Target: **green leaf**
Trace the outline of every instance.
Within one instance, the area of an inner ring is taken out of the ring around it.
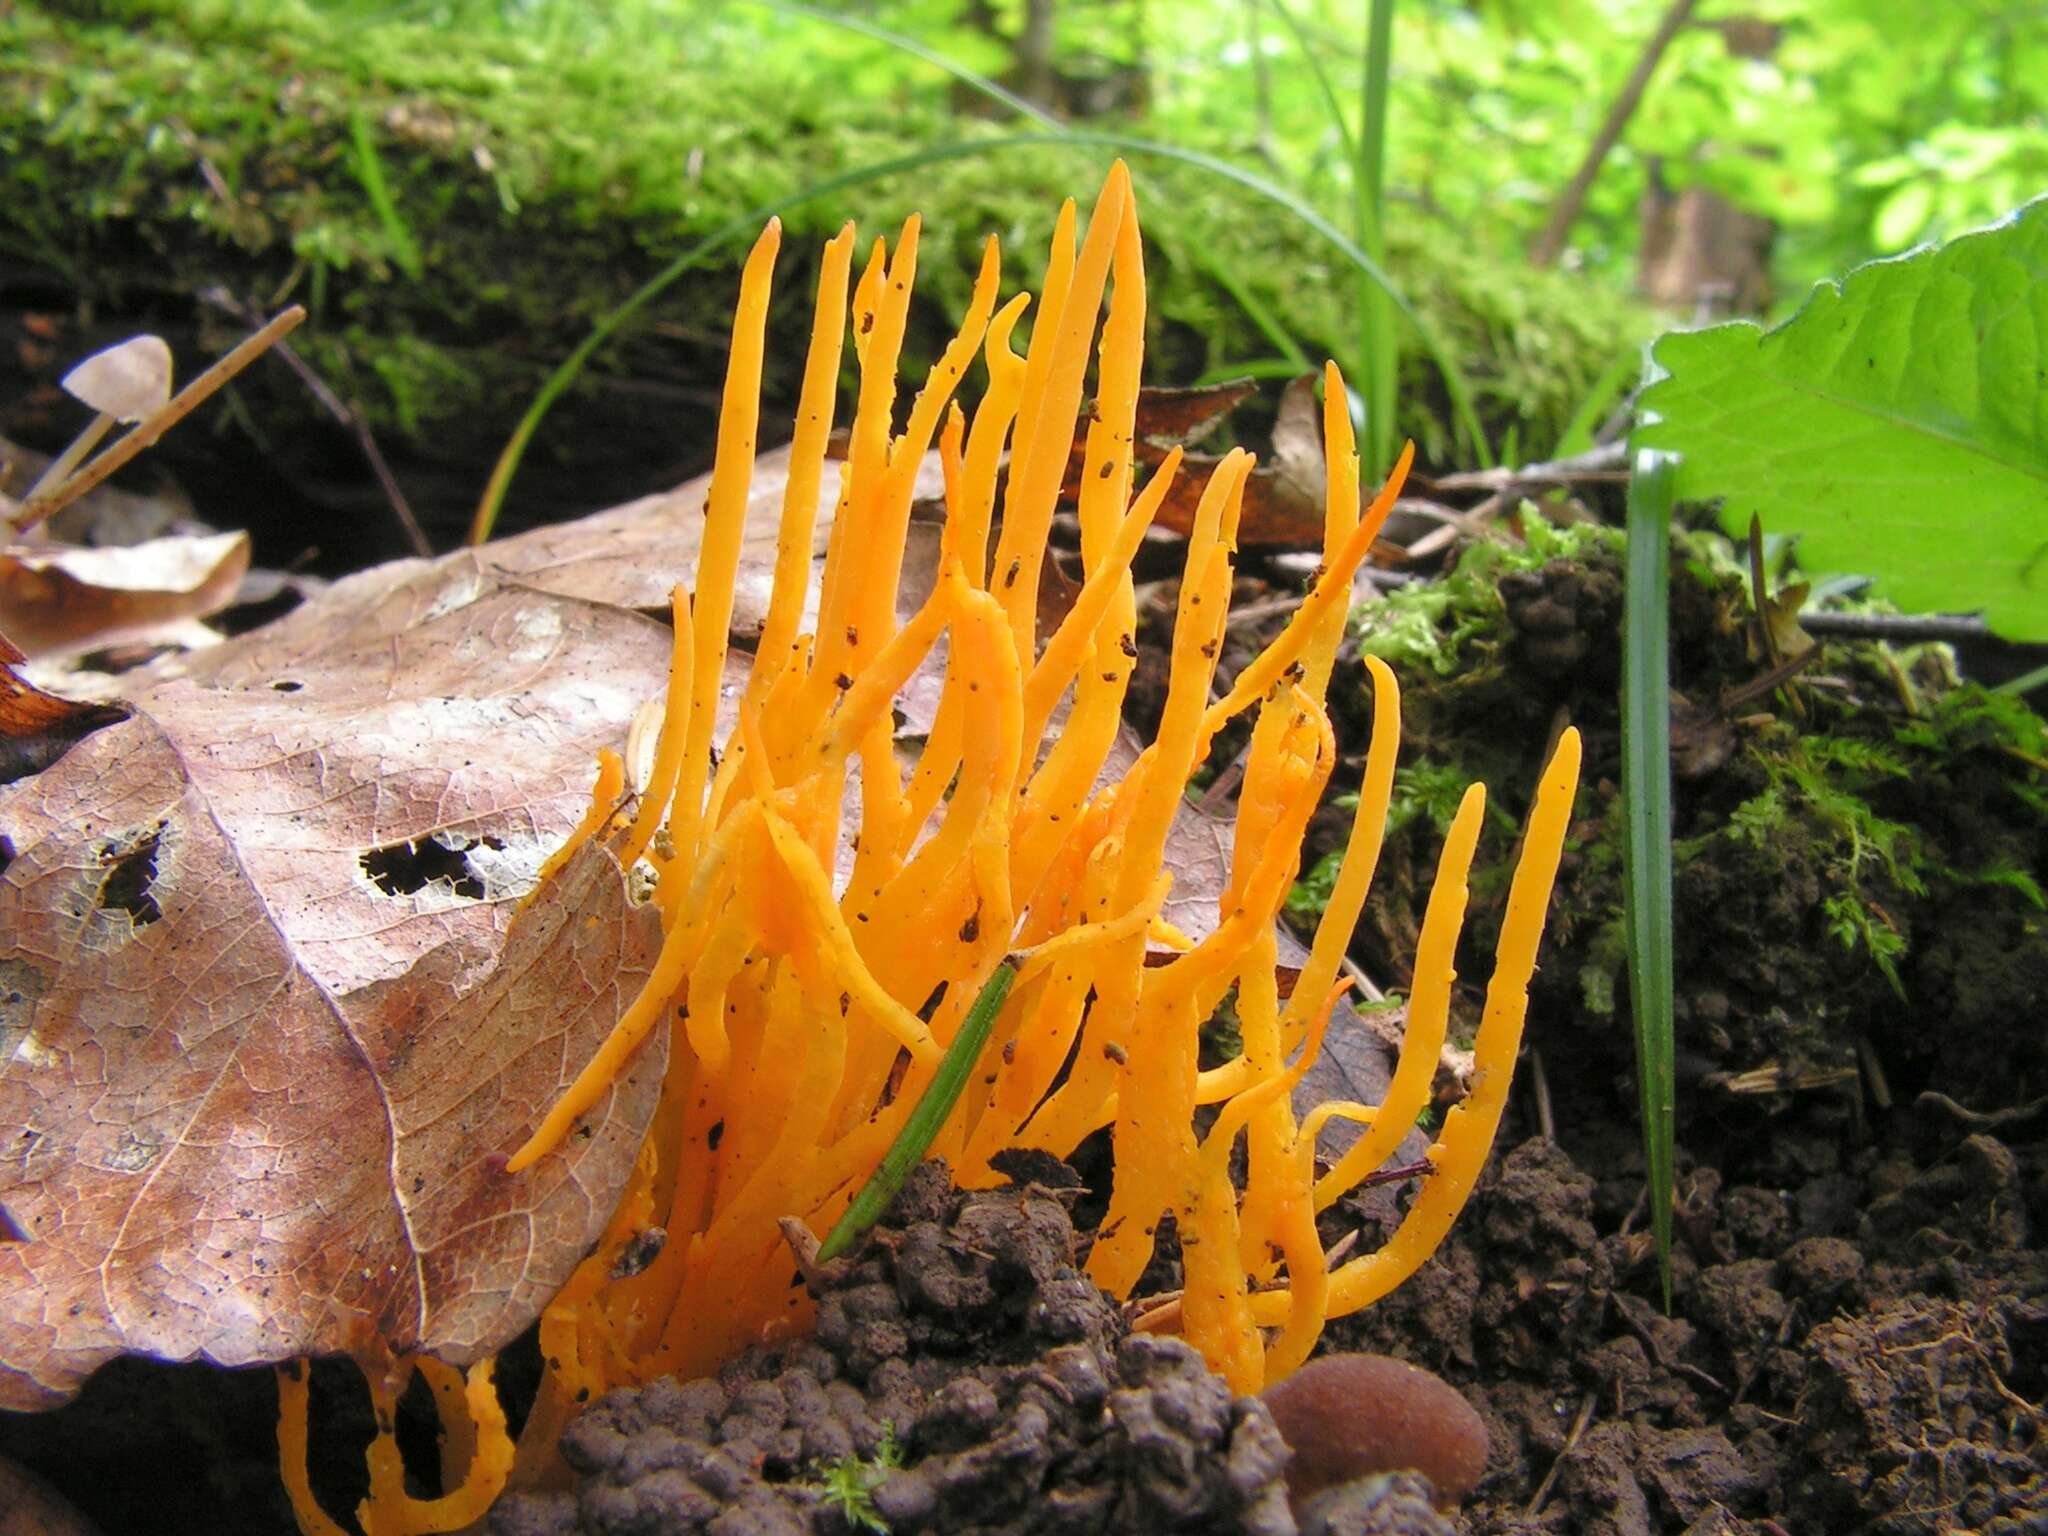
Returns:
[[[1907,610],[1982,611],[1994,632],[2015,640],[2048,641],[2048,199],[2036,199],[2005,222],[1941,246],[1854,269],[1841,284],[1820,283],[1798,314],[1769,332],[1744,321],[1660,338],[1652,355],[1670,374],[1645,391],[1635,445],[1680,453],[1679,493],[1688,499],[1725,498],[1724,520],[1738,530],[1756,513],[1771,533],[1798,535],[1799,563],[1811,573],[1857,572],[1874,578],[1882,592]]]

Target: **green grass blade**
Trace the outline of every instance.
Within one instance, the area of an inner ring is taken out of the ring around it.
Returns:
[[[1267,8],[1280,19],[1293,37],[1301,58],[1308,69],[1322,96],[1332,125],[1338,136],[1342,158],[1355,167],[1358,159],[1356,141],[1329,74],[1322,62],[1322,49],[1281,0],[1267,0]]]
[[[832,192],[946,161],[1014,148],[1093,144],[1178,162],[1229,180],[1279,207],[1334,246],[1414,328],[1443,379],[1458,423],[1481,462],[1492,464],[1493,457],[1466,378],[1450,352],[1387,275],[1380,263],[1303,199],[1257,174],[1200,152],[1122,134],[1071,129],[997,83],[903,35],[858,17],[815,9],[792,0],[754,0],[770,8],[870,36],[935,66],[1050,131],[933,146],[833,176],[737,217],[682,254],[604,317],[542,385],[496,460],[472,520],[468,541],[474,546],[490,539],[513,477],[538,427],[596,352],[636,314],[680,277],[773,215]],[[1308,367],[1307,355],[1242,281],[1209,258],[1196,256],[1280,353]],[[1370,353],[1346,371],[1371,376]],[[1202,243],[1193,240],[1188,249],[1200,253]]]
[[[986,76],[951,59],[915,39],[856,15],[823,11],[795,0],[748,0],[753,4],[830,25],[876,40],[935,67],[984,96],[1058,136],[1071,137],[1061,119]],[[1313,371],[1314,365],[1297,342],[1229,264],[1217,259],[1205,241],[1187,236],[1171,213],[1171,204],[1161,198],[1150,219],[1153,237],[1173,258],[1201,269],[1236,302],[1256,328],[1283,354],[1298,361],[1299,371]]]
[[[1669,704],[1669,543],[1678,462],[1673,455],[1647,449],[1637,453],[1628,490],[1626,575],[1623,628],[1622,779],[1625,843],[1625,917],[1650,1209],[1666,1310],[1671,1303],[1671,1220],[1674,1176],[1675,1096],[1672,821]]]
[[[860,167],[813,184],[733,218],[684,252],[597,322],[592,331],[548,377],[514,430],[496,462],[473,518],[468,543],[479,546],[491,537],[507,491],[533,435],[557,399],[572,385],[590,358],[638,312],[682,276],[717,253],[725,245],[756,232],[771,217],[831,193],[940,162],[989,152],[1011,141],[991,140],[932,147]],[[1034,135],[1030,142],[1049,143],[1048,136]]]
[[[399,212],[382,173],[381,161],[366,113],[358,109],[351,114],[350,129],[354,153],[353,168],[390,247],[394,263],[407,278],[417,280],[423,273],[423,263],[419,247],[410,228]]]
[[[2018,676],[1994,685],[1991,691],[2005,694],[2024,695],[2048,684],[2048,664],[2030,670]]]
[[[1476,454],[1489,465],[1493,462],[1490,446],[1477,413],[1470,384],[1446,346],[1376,260],[1318,210],[1296,194],[1249,170],[1205,153],[1131,135],[1088,129],[1073,129],[1062,136],[1069,142],[1103,144],[1131,154],[1159,157],[1194,167],[1236,184],[1280,208],[1336,249],[1359,273],[1376,285],[1416,332],[1432,362],[1440,372],[1460,427],[1464,430]],[[1036,136],[1026,136],[1002,142],[1019,144],[1037,141]]]
[[[986,76],[951,59],[911,37],[854,14],[821,10],[792,0],[746,0],[775,11],[835,26],[885,43],[899,51],[934,66],[997,103],[1055,132],[1064,126],[1059,118]]]
[[[1379,264],[1384,264],[1384,179],[1391,66],[1393,0],[1370,0],[1363,77],[1361,127],[1353,169],[1354,234],[1358,244]],[[1366,403],[1366,478],[1369,484],[1387,471],[1394,452],[1393,416],[1399,348],[1384,287],[1361,282],[1359,293],[1359,344],[1366,372],[1361,384]]]
[[[1015,966],[1007,959],[999,963],[977,997],[944,1056],[932,1080],[884,1158],[820,1246],[815,1259],[822,1264],[841,1255],[884,1215],[908,1176],[921,1161],[954,1108],[984,1048],[1017,974]]]
[[[757,229],[771,216],[840,190],[947,161],[1015,149],[1095,144],[1177,161],[1233,181],[1289,212],[1343,254],[1358,270],[1385,289],[1391,302],[1414,326],[1442,375],[1461,423],[1484,457],[1488,452],[1468,383],[1444,346],[1382,270],[1350,238],[1299,197],[1253,173],[1199,152],[1116,133],[1076,130],[1052,134],[1023,134],[934,146],[855,169],[805,187],[735,218],[683,253],[599,321],[591,333],[547,379],[501,451],[474,516],[468,542],[480,545],[492,535],[507,490],[529,443],[553,404],[573,383],[591,356],[646,304],[728,242]]]

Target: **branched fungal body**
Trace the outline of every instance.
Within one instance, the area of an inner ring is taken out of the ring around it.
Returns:
[[[1212,700],[1250,454],[1233,451],[1207,481],[1189,539],[1158,739],[1117,779],[1106,774],[1135,660],[1132,558],[1178,467],[1177,453],[1139,490],[1132,451],[1146,300],[1136,205],[1119,164],[1077,245],[1074,205],[1062,209],[1027,352],[1010,346],[1026,297],[999,305],[993,241],[963,325],[892,436],[898,365],[917,254],[915,218],[854,277],[851,228],[827,245],[782,514],[773,596],[733,731],[712,750],[756,431],[765,317],[779,230],[771,224],[746,263],[694,599],[676,596],[673,678],[653,768],[636,804],[621,804],[615,761],[580,832],[652,866],[666,941],[646,989],[510,1167],[547,1157],[651,1029],[671,1032],[662,1106],[605,1240],[542,1316],[545,1379],[513,1458],[502,1420],[480,1406],[490,1381],[430,1368],[453,1454],[443,1499],[414,1500],[398,1485],[394,1448],[361,1515],[368,1531],[430,1531],[478,1514],[506,1483],[539,1477],[575,1408],[610,1386],[711,1371],[747,1345],[806,1325],[808,1305],[777,1220],[833,1229],[919,1106],[979,998],[988,1039],[930,1146],[968,1187],[997,1183],[990,1157],[1015,1146],[1066,1154],[1097,1128],[1113,1131],[1114,1187],[1087,1269],[1106,1290],[1127,1297],[1171,1214],[1183,1241],[1184,1293],[1139,1326],[1176,1326],[1239,1391],[1254,1391],[1305,1361],[1325,1321],[1383,1296],[1429,1257],[1472,1189],[1504,1107],[1539,937],[1578,773],[1578,736],[1564,732],[1533,803],[1486,1000],[1473,1095],[1448,1114],[1409,1214],[1383,1249],[1329,1267],[1314,1218],[1391,1155],[1426,1103],[1450,1007],[1452,967],[1485,792],[1474,786],[1448,836],[1420,939],[1404,1049],[1385,1104],[1327,1104],[1298,1119],[1290,1093],[1317,1050],[1378,854],[1398,744],[1398,697],[1391,672],[1370,660],[1375,716],[1354,831],[1325,916],[1290,996],[1279,993],[1275,925],[1337,752],[1322,699],[1341,639],[1353,576],[1403,483],[1409,453],[1367,507],[1338,372],[1326,375],[1327,515],[1322,574],[1284,632]],[[1190,945],[1160,920],[1168,833],[1188,782],[1226,721],[1254,711],[1229,878],[1212,931]],[[1078,508],[1085,581],[1056,629],[1037,633],[1039,574],[1093,359],[1096,377]],[[817,503],[849,310],[861,381],[812,629],[802,632]],[[939,580],[916,613],[900,624],[896,605],[916,470],[936,442],[946,474]],[[935,719],[906,775],[899,764],[891,701],[943,638],[945,683]],[[1243,1054],[1212,1070],[1198,1067],[1198,1029],[1234,986]],[[1319,1176],[1316,1136],[1335,1117],[1364,1122],[1364,1136]],[[304,1455],[303,1383],[283,1395],[286,1463]],[[951,399],[977,353],[986,358],[987,389],[970,416]],[[835,878],[848,793],[859,795],[849,874]],[[293,1493],[308,1531],[331,1531],[299,1475]],[[1237,1138],[1248,1143],[1244,1189],[1229,1176]],[[1197,1106],[1221,1108],[1198,1138]],[[650,1260],[642,1234],[667,1234]]]

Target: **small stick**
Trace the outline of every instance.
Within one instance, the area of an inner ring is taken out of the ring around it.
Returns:
[[[1561,460],[1541,462],[1518,467],[1503,467],[1450,474],[1430,479],[1418,476],[1419,482],[1437,491],[1505,491],[1529,484],[1616,481],[1628,479],[1626,442],[1600,445],[1583,454]]]
[[[1409,561],[1422,561],[1463,539],[1477,540],[1483,531],[1508,505],[1510,497],[1505,491],[1487,498],[1466,511],[1453,514],[1437,528],[1422,536],[1405,550]]]
[[[1354,1192],[1422,1177],[1433,1171],[1434,1164],[1427,1158],[1410,1163],[1397,1165],[1376,1170],[1360,1178],[1353,1188]]]
[[[1583,1399],[1563,1446],[1533,1496],[1525,1512],[1525,1519],[1534,1519],[1539,1513],[1550,1494],[1565,1462],[1572,1455],[1590,1422],[1595,1404],[1594,1393],[1588,1392]]]
[[[819,1241],[806,1222],[795,1216],[785,1216],[778,1219],[778,1229],[790,1251],[801,1277],[807,1285],[811,1284],[823,1268],[818,1262]]]
[[[1876,639],[1899,643],[1922,641],[1964,641],[1989,637],[1989,627],[1979,615],[1957,615],[1873,614],[1821,611],[1800,613],[1800,624],[1811,634]]]
[[[1723,690],[1720,703],[1722,713],[1731,714],[1749,703],[1774,691],[1818,658],[1821,647],[1814,646],[1772,667],[1754,679],[1735,688]]]
[[[431,559],[435,552],[360,412],[353,403],[341,400],[317,373],[287,344],[280,342],[276,348],[279,359],[288,365],[320,406],[353,434],[402,532],[416,556]],[[246,324],[250,322],[250,310],[222,289],[209,289],[201,298]]]
[[[1386,1001],[1386,994],[1366,974],[1358,964],[1347,955],[1340,962],[1343,971],[1358,988],[1362,996],[1372,1003],[1382,1003]]]
[[[1879,1110],[1890,1110],[1894,1101],[1885,1073],[1871,1038],[1866,1033],[1858,1035],[1856,1043],[1858,1056],[1864,1071],[1872,1099]]]
[[[294,305],[279,314],[192,380],[170,400],[57,487],[22,504],[15,523],[17,531],[27,531],[93,489],[156,442],[169,429],[204,402],[307,317],[303,306]]]
[[[1530,1069],[1530,1079],[1540,1134],[1545,1141],[1555,1143],[1557,1139],[1553,1107],[1542,1056],[1538,1048],[1531,1046],[1527,1052]]]
[[[1221,817],[1228,809],[1232,798],[1244,776],[1250,749],[1250,740],[1232,760],[1218,774],[1197,804],[1198,813],[1213,818]]]

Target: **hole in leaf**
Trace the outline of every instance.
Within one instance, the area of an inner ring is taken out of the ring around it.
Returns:
[[[483,877],[467,858],[468,851],[481,846],[495,850],[505,846],[495,837],[474,839],[443,832],[409,842],[401,842],[365,852],[359,862],[365,873],[384,895],[412,895],[438,882],[465,899],[480,900],[487,894]]]
[[[271,687],[275,690],[282,692],[293,692],[300,691],[304,685],[296,680],[284,679],[272,683]]]
[[[94,905],[102,912],[122,911],[138,928],[160,920],[162,913],[151,889],[157,873],[157,858],[163,826],[160,822],[156,829],[131,846],[111,844],[101,853],[101,862],[109,866],[100,886]]]
[[[4,875],[16,856],[16,850],[14,845],[8,837],[0,834],[0,875]]]

